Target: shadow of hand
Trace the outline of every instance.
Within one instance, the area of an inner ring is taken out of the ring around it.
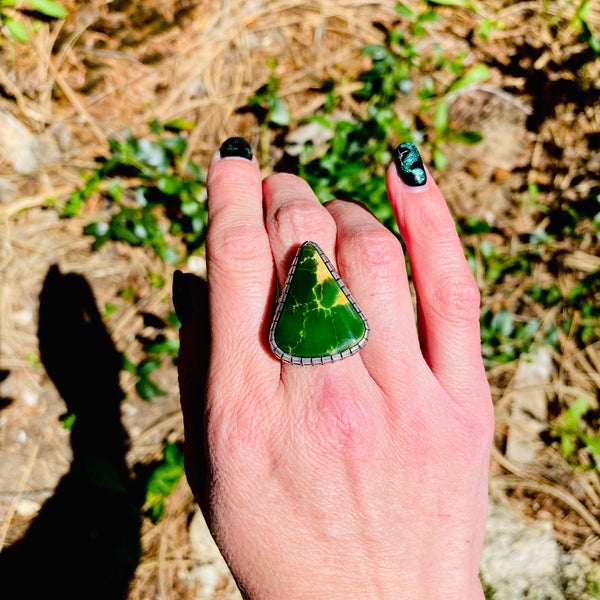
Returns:
[[[62,478],[53,495],[44,505],[23,538],[0,554],[0,579],[6,598],[18,597],[22,599],[49,597],[115,600],[126,597],[130,581],[140,558],[140,508],[143,498],[136,491],[125,460],[128,439],[120,420],[120,403],[124,395],[119,385],[121,358],[103,324],[90,288],[83,275],[63,274],[54,265],[48,272],[40,297],[38,334],[41,360],[75,420],[71,434],[73,460],[70,471]]]

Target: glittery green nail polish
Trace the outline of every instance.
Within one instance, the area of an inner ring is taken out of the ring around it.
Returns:
[[[427,178],[423,163],[417,148],[413,143],[407,142],[399,145],[395,152],[395,163],[398,173],[405,184],[412,187],[422,186],[426,183]]]

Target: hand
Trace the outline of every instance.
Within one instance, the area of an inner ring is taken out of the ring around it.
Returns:
[[[216,154],[208,174],[209,221],[207,239],[208,301],[211,338],[209,356],[206,351],[206,323],[202,318],[202,281],[178,275],[174,297],[184,315],[181,331],[180,380],[187,441],[186,471],[212,533],[245,597],[259,600],[413,599],[482,600],[478,566],[485,528],[489,453],[493,428],[493,411],[480,353],[479,293],[464,257],[452,217],[432,177],[419,186],[400,155],[387,174],[388,196],[408,251],[417,299],[417,327],[400,242],[361,205],[339,199],[322,206],[306,183],[295,175],[277,174],[262,180],[256,159]],[[277,281],[281,290],[297,248],[305,240],[315,241],[330,259],[370,323],[369,343],[356,355],[327,365],[295,366],[278,362],[267,342]]]

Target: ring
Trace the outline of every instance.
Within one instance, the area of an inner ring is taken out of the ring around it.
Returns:
[[[272,351],[281,361],[295,365],[309,365],[324,364],[339,360],[355,354],[367,343],[369,332],[367,320],[329,260],[317,244],[307,240],[298,249],[291,267],[283,290],[278,300],[269,335]]]

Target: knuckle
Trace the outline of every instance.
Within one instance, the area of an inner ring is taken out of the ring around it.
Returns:
[[[292,235],[295,237],[305,237],[308,232],[322,239],[326,239],[334,234],[334,224],[328,213],[317,204],[299,201],[301,202],[287,202],[278,207],[273,213],[271,223],[274,230],[278,235]]]
[[[448,319],[455,322],[477,320],[479,319],[480,311],[480,292],[472,276],[468,275],[454,275],[446,278],[439,282],[437,288],[435,296],[436,302],[436,309]]]
[[[340,240],[342,251],[338,253],[338,261],[340,268],[343,272],[351,269],[360,264],[374,284],[379,281],[383,282],[391,277],[400,265],[404,264],[403,252],[399,243],[392,233],[384,229],[367,227],[360,229],[343,233]]]
[[[410,232],[419,239],[425,239],[429,240],[436,239],[454,239],[457,235],[455,223],[450,214],[445,212],[442,214],[427,202],[414,206],[414,213],[412,214]]]
[[[248,270],[248,265],[254,264],[259,268],[265,268],[261,260],[265,255],[265,248],[269,247],[268,237],[265,230],[249,224],[244,223],[225,227],[213,226],[209,231],[207,238],[207,253],[212,264],[242,271]]]
[[[363,259],[371,264],[378,265],[388,265],[396,262],[401,255],[401,248],[397,240],[392,233],[384,229],[368,227],[353,233],[351,239],[352,244]]]

